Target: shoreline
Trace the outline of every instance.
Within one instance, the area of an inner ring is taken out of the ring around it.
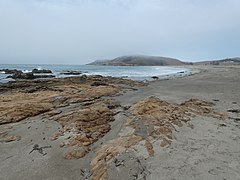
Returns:
[[[33,79],[40,79],[36,77],[40,75],[43,76],[48,76],[52,78],[51,76],[55,76],[55,78],[74,77],[80,76],[83,75],[101,75],[105,77],[114,77],[133,80],[140,81],[147,81],[152,80],[152,77],[155,77],[160,78],[166,76],[164,73],[168,73],[168,76],[174,76],[178,74],[179,73],[189,73],[190,69],[186,67],[168,66],[145,66],[131,67],[129,70],[129,67],[118,66],[85,66],[87,67],[92,67],[90,68],[83,68],[84,66],[79,66],[78,68],[74,67],[63,69],[66,67],[58,67],[54,68],[45,66],[43,70],[52,72],[52,74],[38,74],[32,73],[34,74],[28,77],[32,78],[33,76],[37,76]],[[16,72],[18,71],[24,73],[23,75],[28,72],[28,74],[32,72],[31,68],[34,68],[32,65],[30,69],[30,67],[26,67],[22,69],[11,67],[15,69],[7,69],[10,67],[4,67],[6,68],[1,70],[6,70],[9,72]],[[0,80],[1,83],[5,83],[11,81],[11,79],[6,79],[7,75],[3,74],[0,76]],[[118,72],[119,71],[123,71],[126,73],[124,74],[118,74],[114,73],[114,71]],[[165,72],[166,67],[171,72]],[[22,80],[20,77],[19,79],[13,80],[15,81]],[[115,70],[111,71],[108,70],[112,68]],[[36,70],[40,71],[38,67],[38,69],[35,68]],[[161,68],[159,70],[155,69],[157,68]],[[146,72],[150,73],[151,74],[146,74]],[[95,67],[99,67],[96,70]],[[43,79],[49,79],[47,77]],[[159,71],[159,73],[156,72]],[[28,70],[25,69],[27,68]],[[138,69],[135,68],[140,68]]]
[[[239,140],[240,142],[239,130],[238,113],[232,113],[227,111],[240,109],[240,85],[236,84],[240,79],[240,67],[206,67],[193,66],[193,68],[201,68],[201,72],[186,76],[173,78],[168,80],[164,79],[148,82],[148,85],[128,80],[93,76],[86,79],[78,77],[62,79],[30,82],[18,82],[15,88],[10,86],[0,85],[0,101],[9,107],[1,110],[1,121],[9,122],[0,125],[0,158],[1,162],[0,169],[3,179],[57,179],[75,179],[79,177],[89,179],[125,179],[134,178],[136,174],[139,178],[156,179],[160,176],[164,179],[174,178],[179,179],[217,179],[221,178],[234,179],[239,177],[240,165]],[[37,150],[32,152],[35,143],[40,147],[52,146],[43,150],[44,155]],[[22,115],[9,110],[20,106],[24,106]],[[31,104],[32,110],[29,117],[24,116],[28,112],[26,104]],[[160,116],[167,117],[160,125],[155,118]],[[9,170],[14,164],[18,164],[14,173]],[[13,112],[13,117],[6,118],[2,115],[7,112],[9,117]],[[162,107],[175,112],[168,114]],[[12,118],[20,122],[11,123]],[[98,123],[98,129],[92,128]],[[31,115],[34,111],[37,115]],[[149,107],[150,111],[144,108]],[[85,132],[85,136],[80,132]]]

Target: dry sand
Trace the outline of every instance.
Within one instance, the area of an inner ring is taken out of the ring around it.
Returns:
[[[106,179],[164,179],[189,180],[187,179],[234,180],[240,179],[240,112],[236,111],[240,109],[240,66],[233,67],[207,66],[205,67],[191,67],[195,69],[200,69],[202,73],[173,79],[155,81],[144,87],[138,87],[137,91],[127,91],[121,96],[111,97],[112,101],[122,106],[114,108],[115,121],[111,122],[111,129],[102,137],[88,145],[87,153],[77,151],[75,155],[83,158],[67,160],[63,157],[72,147],[60,147],[74,131],[65,132],[54,141],[50,140],[52,136],[65,125],[54,118],[41,114],[25,119],[19,122],[0,125],[0,179],[32,179]],[[65,107],[72,109],[83,108],[76,105]],[[36,143],[40,148],[31,152]],[[6,137],[12,142],[6,142]],[[105,100],[110,97],[101,97]],[[67,111],[64,106],[62,111]],[[227,110],[234,110],[232,113]]]

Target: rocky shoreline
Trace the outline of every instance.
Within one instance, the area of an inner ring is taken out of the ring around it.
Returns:
[[[41,69],[43,70],[35,69],[34,69],[30,72],[24,72],[20,70],[14,69],[1,69],[0,72],[4,72],[6,74],[12,74],[8,76],[5,78],[20,79],[26,79],[31,80],[35,79],[52,78],[56,77],[57,76],[53,75],[51,70]]]
[[[11,74],[5,78],[11,78],[17,80],[15,79],[24,80],[42,79],[54,78],[57,76],[53,74],[52,70],[46,69],[34,69],[30,72],[23,72],[22,70],[14,69],[0,69],[0,72],[3,72],[5,74]],[[79,71],[63,71],[65,72],[61,72],[60,75],[67,75],[65,76],[74,75],[80,75],[83,73]]]
[[[233,149],[224,152],[236,151],[238,139],[230,139],[237,132],[239,97],[231,98],[228,89],[224,89],[221,83],[228,83],[228,87],[232,89],[232,95],[237,96],[239,86],[233,86],[234,82],[239,81],[238,68],[206,68],[201,69],[202,73],[175,79],[154,81],[149,84],[117,78],[97,76],[84,76],[36,80],[23,80],[0,84],[0,158],[2,162],[0,169],[6,179],[22,178],[29,179],[55,178],[66,179],[156,179],[160,172],[164,178],[170,176],[175,179],[174,173],[168,173],[178,169],[181,164],[181,155],[193,147],[188,145],[174,149],[175,146],[194,137],[194,133],[199,133],[198,138],[202,136],[201,121],[208,123],[205,129],[212,136],[216,137],[215,142],[221,141],[225,149],[231,144]],[[180,157],[171,158],[174,162],[171,166],[176,165],[176,169],[170,170],[163,167],[167,160],[160,161],[162,152],[172,155],[171,151],[179,151]],[[230,135],[220,140],[218,128],[229,128]],[[8,167],[21,160],[17,169],[18,174],[9,173]],[[23,170],[25,166],[35,172],[30,174]],[[211,173],[207,173],[200,177],[210,178]],[[192,134],[180,140],[187,132]],[[225,168],[224,163],[219,162],[220,168]],[[236,176],[225,173],[225,177],[234,177]],[[233,161],[222,156],[227,163]],[[224,102],[231,103],[231,106],[223,104]],[[192,178],[194,171],[189,170]],[[227,93],[224,97],[218,93]],[[212,158],[220,154],[211,154]],[[195,141],[197,147],[202,145]],[[214,82],[222,82],[212,86]],[[238,154],[232,154],[236,159]],[[220,73],[223,78],[219,81]],[[187,164],[185,168],[192,168]],[[216,172],[210,168],[209,172]],[[199,158],[204,160],[204,155]],[[190,150],[188,154],[195,152]],[[213,123],[217,124],[216,129]],[[202,138],[209,135],[205,134]],[[198,168],[197,164],[193,167]],[[232,114],[236,114],[235,118]],[[240,166],[236,165],[236,169]]]

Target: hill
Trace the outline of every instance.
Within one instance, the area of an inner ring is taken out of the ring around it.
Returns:
[[[240,65],[240,57],[235,57],[237,58],[228,58],[220,60],[204,61],[195,63],[193,64],[200,65]]]
[[[98,60],[91,63],[88,65],[96,65],[115,66],[170,66],[181,65],[185,65],[185,63],[177,59],[165,57],[155,56],[122,56],[111,60]]]

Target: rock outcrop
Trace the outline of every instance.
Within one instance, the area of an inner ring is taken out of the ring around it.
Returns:
[[[32,73],[40,74],[49,73],[47,74],[52,74],[52,71],[47,69],[34,69],[33,68]]]
[[[0,97],[0,124],[6,124],[18,122],[26,119],[32,117],[39,115],[47,117],[58,122],[62,125],[63,129],[56,133],[52,138],[54,140],[71,130],[72,135],[66,143],[67,146],[75,147],[74,152],[69,151],[66,156],[67,159],[81,157],[78,150],[80,149],[84,149],[104,136],[111,129],[110,122],[114,120],[114,109],[118,107],[109,100],[102,99],[105,96],[113,96],[118,94],[124,89],[134,86],[141,86],[144,84],[128,80],[124,80],[116,78],[107,78],[96,76],[83,76],[79,77],[74,77],[55,79],[42,80],[24,81],[18,81],[0,85]],[[106,85],[92,86],[93,82],[106,83]]]
[[[131,149],[135,149],[136,152],[139,148],[139,145],[144,145],[146,150],[151,158],[155,153],[153,144],[158,144],[159,148],[167,147],[171,144],[174,139],[173,132],[185,124],[191,128],[193,128],[190,121],[192,117],[200,115],[201,116],[210,116],[216,118],[222,119],[226,116],[222,113],[217,113],[212,109],[213,103],[204,101],[197,99],[191,99],[180,104],[172,104],[165,101],[161,100],[156,97],[150,97],[138,102],[129,109],[129,112],[131,115],[123,126],[117,138],[111,140],[96,150],[96,156],[91,160],[92,179],[96,180],[99,179],[107,179],[107,167],[110,162],[118,155],[125,152],[126,150],[131,151]]]
[[[20,79],[26,79],[31,80],[39,78],[53,78],[56,76],[54,75],[35,75],[31,72],[27,73],[23,73],[22,71],[19,71],[17,72],[12,75],[7,77],[7,78]]]
[[[6,74],[14,74],[22,71],[15,69],[1,69],[0,72],[4,72]]]
[[[34,74],[30,72],[31,73],[24,73],[21,71],[19,71],[17,72],[12,75],[7,77],[7,78],[20,79],[34,79],[35,78]]]
[[[67,72],[62,72],[59,74],[68,75],[79,75],[83,73],[79,71],[65,71]]]

